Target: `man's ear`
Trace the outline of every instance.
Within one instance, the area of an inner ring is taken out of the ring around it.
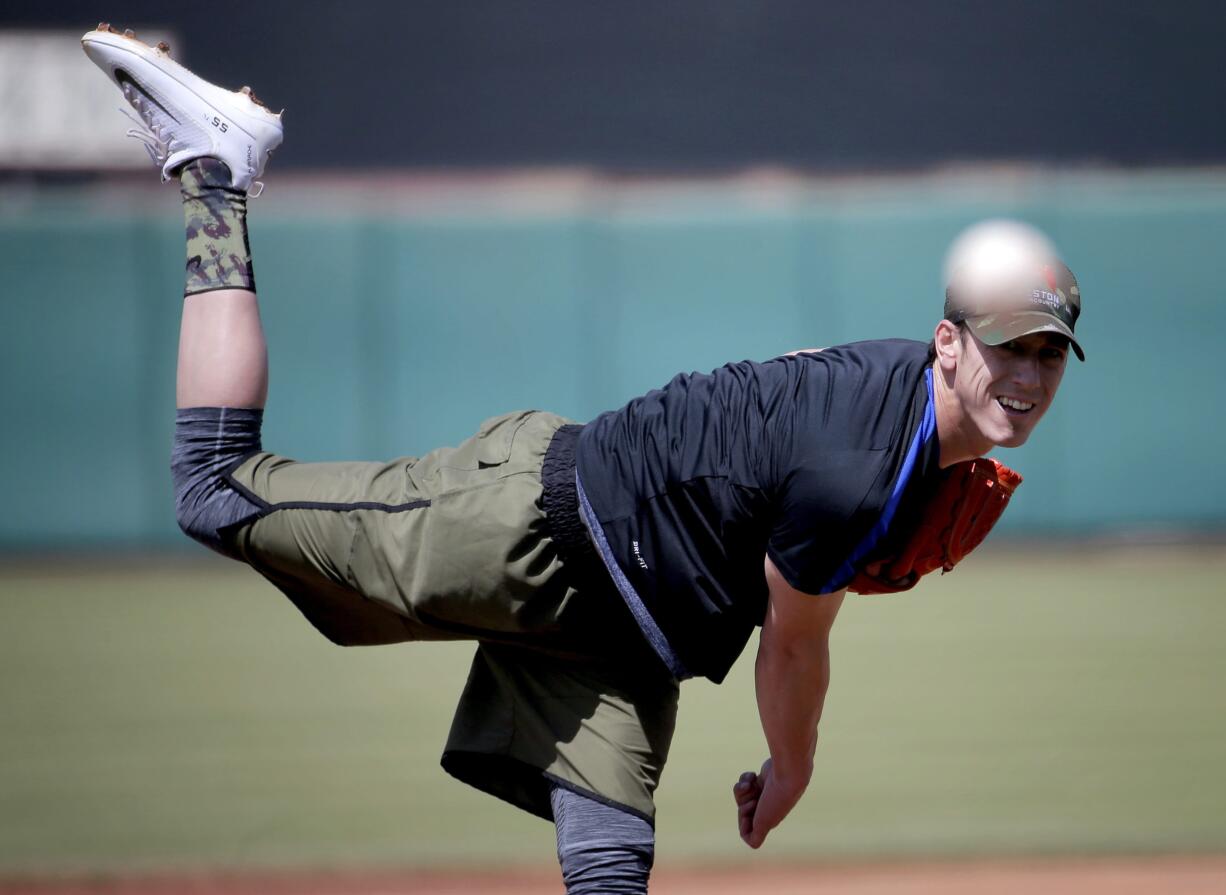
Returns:
[[[933,338],[936,351],[935,365],[945,372],[952,375],[956,371],[957,363],[963,347],[960,330],[958,326],[948,320],[942,319],[935,328]]]

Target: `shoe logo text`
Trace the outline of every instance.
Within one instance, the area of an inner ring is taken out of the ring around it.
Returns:
[[[216,127],[223,133],[228,132],[228,124],[220,119],[218,116],[214,116],[211,120],[211,124]]]

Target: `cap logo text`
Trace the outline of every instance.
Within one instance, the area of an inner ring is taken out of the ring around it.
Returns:
[[[1032,293],[1032,298],[1035,303],[1044,305],[1054,310],[1062,307],[1065,303],[1062,297],[1052,292],[1041,289],[1035,289]]]

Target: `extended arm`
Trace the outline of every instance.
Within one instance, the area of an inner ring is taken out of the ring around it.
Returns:
[[[734,788],[741,837],[751,848],[758,848],[795,805],[807,787],[812,773],[817,731],[829,679],[829,633],[843,600],[844,592],[815,596],[799,592],[789,585],[769,558],[764,562],[769,598],[755,666],[757,704],[770,755],[759,774],[744,773]]]

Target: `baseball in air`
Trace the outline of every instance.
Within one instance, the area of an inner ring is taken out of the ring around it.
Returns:
[[[1021,221],[1000,218],[981,221],[962,231],[952,242],[946,254],[943,269],[943,284],[946,288],[953,287],[962,295],[979,296],[989,303],[992,296],[1009,293],[1020,284],[1030,281],[1047,263],[1059,258],[1054,245],[1041,231]]]

